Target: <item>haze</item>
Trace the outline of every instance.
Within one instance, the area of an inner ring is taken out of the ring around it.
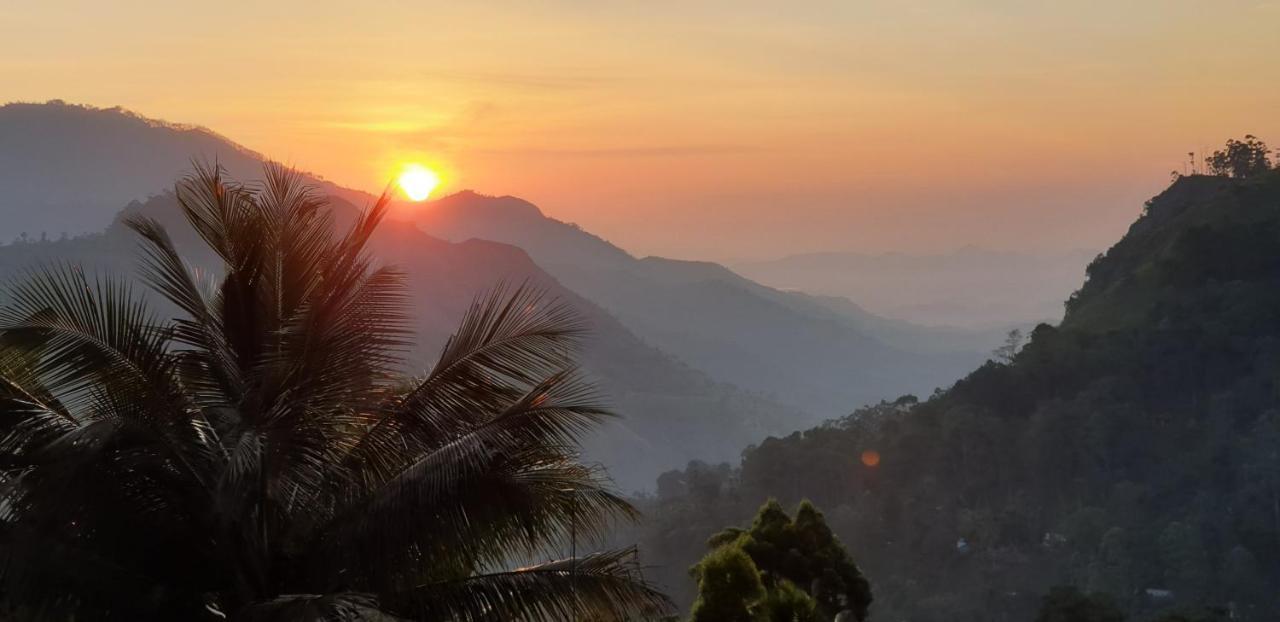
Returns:
[[[1143,2],[1037,6],[1016,2],[835,2],[786,7],[778,3],[742,2],[640,8],[627,2],[514,4],[484,8],[451,3],[388,3],[353,13],[345,3],[200,4],[108,3],[86,9],[52,2],[0,14],[0,101],[65,99],[206,125],[238,142],[349,186],[380,189],[406,160],[424,161],[442,170],[445,192],[466,188],[528,198],[559,219],[576,222],[636,253],[746,261],[815,250],[920,251],[973,245],[1016,250],[1102,248],[1121,234],[1144,200],[1164,188],[1171,170],[1183,170],[1187,152],[1216,146],[1228,135],[1280,136],[1280,4],[1273,2]]]

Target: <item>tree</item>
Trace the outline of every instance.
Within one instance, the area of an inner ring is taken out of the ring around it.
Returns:
[[[776,500],[770,500],[760,508],[749,529],[729,528],[712,537],[708,544],[714,549],[705,559],[718,559],[724,550],[738,550],[746,554],[757,570],[766,593],[759,611],[776,611],[788,621],[795,616],[807,616],[808,604],[797,596],[797,591],[809,598],[819,619],[830,620],[845,611],[850,611],[858,621],[865,620],[872,598],[869,584],[825,522],[823,515],[808,500],[801,503],[793,520]],[[753,595],[746,605],[755,606]]]
[[[813,598],[789,581],[783,580],[768,592],[757,608],[763,618],[769,622],[821,622],[822,618],[818,611],[818,604]]]
[[[1004,343],[995,349],[992,354],[995,361],[1006,365],[1013,364],[1017,354],[1023,346],[1025,342],[1025,337],[1023,333],[1020,329],[1014,329],[1007,333]]]
[[[412,381],[398,375],[406,333],[404,276],[392,267],[375,268],[365,246],[389,207],[385,195],[340,235],[321,197],[285,168],[270,165],[259,188],[232,183],[220,169],[200,168],[176,187],[186,221],[224,264],[217,282],[209,287],[186,266],[163,226],[138,216],[127,223],[142,238],[142,280],[179,313],[163,321],[126,281],[91,277],[75,265],[44,268],[16,288],[0,314],[0,459],[4,481],[0,518],[0,591],[11,605],[46,612],[51,619],[444,619],[558,620],[580,613],[613,619],[663,608],[666,600],[640,579],[631,551],[613,551],[505,570],[508,561],[554,553],[571,524],[583,534],[599,534],[610,517],[632,515],[632,507],[605,487],[603,475],[574,458],[575,439],[607,414],[564,354],[581,337],[583,325],[569,309],[526,287],[478,298],[428,374]]]
[[[753,609],[757,603],[765,594],[758,569],[748,555],[737,547],[721,547],[712,551],[693,568],[692,573],[698,582],[698,597],[693,606],[691,614],[691,622],[755,622],[758,618]]]
[[[1059,586],[1054,588],[1044,598],[1035,622],[1124,622],[1125,616],[1122,610],[1105,595],[1093,594],[1085,594],[1073,587]]]
[[[1205,160],[1211,173],[1217,175],[1226,175],[1238,178],[1248,178],[1267,171],[1270,167],[1269,155],[1270,151],[1264,142],[1252,135],[1246,135],[1242,141],[1232,139],[1228,140],[1223,150],[1217,150]]]

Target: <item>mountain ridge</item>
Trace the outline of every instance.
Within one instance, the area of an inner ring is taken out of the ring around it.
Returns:
[[[634,335],[605,310],[549,275],[520,247],[484,240],[454,243],[435,238],[403,220],[387,219],[371,245],[383,260],[404,262],[411,278],[419,345],[413,354],[414,365],[427,364],[473,298],[503,282],[538,284],[586,314],[597,330],[583,357],[625,418],[587,442],[591,457],[606,462],[619,483],[629,489],[645,487],[658,471],[708,453],[730,458],[744,442],[797,426],[795,411],[768,398],[715,380]],[[120,212],[154,215],[171,228],[185,254],[200,246],[178,213],[171,187],[196,158],[219,163],[237,181],[261,177],[261,157],[206,130],[158,122],[118,109],[101,109],[56,103],[0,107],[0,162],[19,162],[29,144],[42,143],[42,152],[21,168],[0,170],[0,212],[8,216],[25,213],[50,223],[72,218],[69,214],[91,214],[93,218],[79,219],[75,237],[27,236],[26,241],[0,246],[0,271],[10,278],[32,262],[75,260],[115,274],[130,275],[135,267],[132,234],[122,226]],[[372,195],[309,177],[330,200],[330,208],[346,219],[373,200]],[[37,210],[23,209],[21,197],[42,196],[55,187],[63,191],[61,207]],[[36,116],[37,120],[12,133],[16,110]],[[110,147],[143,155],[138,161],[107,157]],[[42,174],[16,181],[32,167],[57,171],[59,176]],[[111,192],[93,192],[107,178]],[[87,132],[82,145],[75,140],[78,130]],[[59,185],[62,178],[75,179],[75,183]],[[211,257],[197,258],[216,266]]]
[[[904,392],[930,393],[985,357],[1001,340],[996,331],[974,332],[937,330],[876,316],[852,302],[839,302],[761,285],[715,262],[647,256],[639,258],[599,237],[548,216],[536,217],[520,202],[521,213],[507,215],[508,200],[471,193],[440,198],[421,207],[414,221],[426,232],[450,240],[482,238],[513,244],[527,250],[536,262],[571,287],[603,305],[640,336],[723,381],[775,395],[812,413],[811,423],[839,414],[849,403],[870,403]]]

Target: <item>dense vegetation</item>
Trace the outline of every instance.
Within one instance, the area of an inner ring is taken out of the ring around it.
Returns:
[[[656,495],[644,502],[651,523],[642,539],[647,560],[670,570],[658,578],[684,602],[692,602],[692,584],[679,575],[696,560],[694,551],[723,524],[741,523],[767,497],[791,504],[807,497],[826,510],[827,520],[867,573],[875,592],[874,620],[1032,620],[1053,585],[1070,585],[1105,596],[1133,620],[1173,611],[1227,611],[1238,620],[1273,620],[1280,606],[1280,170],[1248,170],[1243,175],[1182,177],[1151,202],[1123,239],[1088,267],[1086,284],[1069,300],[1061,326],[1038,326],[1021,348],[1011,347],[945,391],[920,402],[911,396],[865,408],[826,425],[749,447],[738,466],[696,464],[660,477]]]
[[[244,187],[224,179],[220,170],[204,170],[179,185],[178,198],[187,220],[224,266],[210,281],[189,269],[158,222],[138,216],[128,222],[142,240],[143,279],[177,314],[166,321],[123,280],[90,277],[77,265],[58,265],[36,271],[13,291],[0,316],[0,602],[15,619],[84,620],[387,620],[559,620],[584,614],[611,620],[663,609],[666,601],[640,578],[631,551],[621,550],[509,568],[512,562],[555,556],[571,531],[584,537],[601,532],[610,516],[631,516],[634,509],[607,489],[601,472],[576,460],[575,439],[607,415],[566,358],[582,328],[572,312],[525,289],[478,300],[427,375],[410,380],[395,373],[407,340],[403,275],[394,268],[374,266],[365,246],[387,209],[385,197],[339,236],[322,199],[290,172],[269,166],[262,186]]]

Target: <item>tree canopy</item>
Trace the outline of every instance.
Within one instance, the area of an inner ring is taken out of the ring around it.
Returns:
[[[802,501],[793,520],[776,500],[770,500],[759,510],[749,529],[730,528],[712,537],[708,543],[713,549],[692,571],[699,584],[699,598],[694,607],[694,621],[728,619],[715,617],[730,607],[740,615],[753,615],[751,619],[772,622],[802,622],[834,619],[843,612],[850,612],[858,621],[865,620],[872,598],[869,583],[827,525],[821,513],[810,502]],[[729,576],[740,577],[732,582],[724,581]]]
[[[1253,135],[1246,135],[1243,140],[1229,139],[1223,150],[1217,150],[1205,159],[1210,173],[1217,175],[1226,175],[1238,178],[1249,178],[1265,172],[1272,167],[1269,158],[1270,150],[1264,142]]]

